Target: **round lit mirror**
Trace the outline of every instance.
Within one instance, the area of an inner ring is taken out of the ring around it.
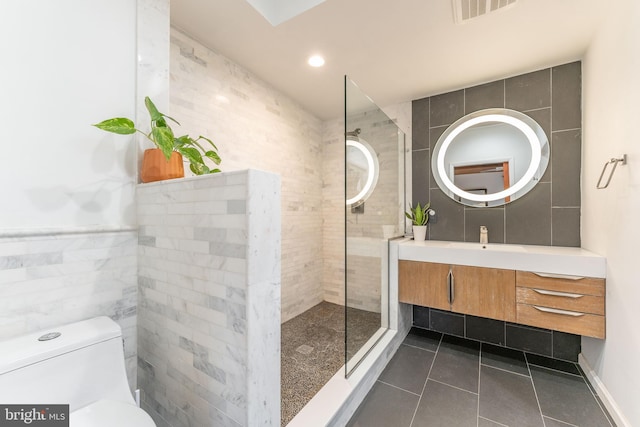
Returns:
[[[376,153],[370,145],[361,138],[354,136],[348,136],[346,142],[346,171],[347,175],[346,180],[346,204],[350,207],[357,207],[364,203],[372,194],[378,181],[379,165]]]
[[[502,205],[513,201],[530,191],[543,176],[549,161],[549,144],[545,132],[537,122],[525,114],[510,109],[488,109],[475,112],[465,116],[448,127],[439,139],[432,154],[432,169],[436,182],[443,192],[453,199],[465,205],[482,207]]]

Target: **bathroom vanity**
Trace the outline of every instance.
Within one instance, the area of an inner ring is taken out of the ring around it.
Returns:
[[[559,331],[598,338],[605,338],[605,280],[606,266],[604,258],[580,248],[498,244],[488,244],[436,241],[407,241],[399,244],[398,257],[398,297],[400,302]]]

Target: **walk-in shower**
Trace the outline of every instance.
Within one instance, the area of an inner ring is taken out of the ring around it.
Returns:
[[[336,120],[326,126],[323,148],[323,265],[324,301],[282,324],[281,356],[282,394],[282,423],[290,426],[333,425],[328,420],[340,409],[327,407],[327,400],[336,403],[336,396],[343,385],[335,386],[336,379],[352,381],[356,366],[364,366],[363,360],[389,329],[388,240],[404,232],[404,136],[395,123],[349,80],[345,77],[345,120]],[[319,418],[318,411],[328,418],[326,423]]]

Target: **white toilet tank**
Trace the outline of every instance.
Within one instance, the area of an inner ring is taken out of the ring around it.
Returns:
[[[72,412],[98,401],[105,400],[135,405],[127,381],[125,368],[122,336],[120,326],[107,317],[99,317],[0,342],[0,401],[4,404],[69,404]]]

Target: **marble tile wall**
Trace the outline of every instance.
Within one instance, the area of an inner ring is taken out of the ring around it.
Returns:
[[[347,214],[347,230],[348,236],[383,238],[383,226],[388,225],[394,227],[396,234],[404,221],[399,215],[404,206],[404,181],[400,162],[403,147],[399,145],[398,128],[393,121],[382,110],[377,109],[361,114],[349,114],[347,129],[361,128],[360,137],[371,145],[376,152],[379,164],[379,177],[374,191],[364,204],[364,214],[351,213]]]
[[[151,413],[158,426],[280,426],[280,309],[281,209],[279,176],[266,172],[247,170],[148,184],[138,185],[139,245],[139,383],[143,393],[143,408]]]
[[[105,315],[116,321],[123,331],[128,379],[132,390],[136,387],[137,344],[136,329],[137,303],[137,233],[133,231],[6,237],[0,238],[0,340],[60,325]]]
[[[396,117],[390,118],[380,110],[349,116],[349,130],[361,128],[361,136],[376,150],[380,167],[379,181],[374,192],[364,205],[364,214],[348,213],[347,218],[347,235],[358,240],[350,243],[348,268],[349,306],[369,311],[380,312],[380,281],[381,263],[379,246],[383,238],[383,225],[391,225],[394,229],[393,235],[403,234],[404,221],[401,216],[404,206],[404,171],[402,147],[398,145]],[[344,283],[345,277],[344,248],[344,120],[325,121],[323,128],[323,255],[324,264],[323,287],[325,300],[337,304],[344,304]],[[400,104],[389,110],[398,115],[406,114],[409,104]]]
[[[213,139],[223,160],[221,170],[226,171],[254,168],[280,174],[282,181],[282,322],[292,318],[323,300],[322,204],[323,190],[322,173],[324,164],[321,135],[323,123],[287,97],[243,68],[218,53],[208,49],[176,29],[171,29],[171,53],[170,114],[180,120],[184,133],[207,136]]]
[[[322,196],[322,219],[323,296],[323,300],[344,306],[345,261],[344,176],[344,119],[328,121],[323,123],[323,152],[322,175],[323,179]]]
[[[137,65],[136,88],[136,114],[138,118],[146,118],[139,121],[142,130],[148,131],[148,112],[144,103],[144,97],[149,96],[160,111],[165,112],[169,110],[169,71],[170,17],[170,0],[136,0],[137,10]],[[144,149],[154,148],[153,144],[141,134],[136,133],[135,137],[138,147],[138,171],[141,164]]]

